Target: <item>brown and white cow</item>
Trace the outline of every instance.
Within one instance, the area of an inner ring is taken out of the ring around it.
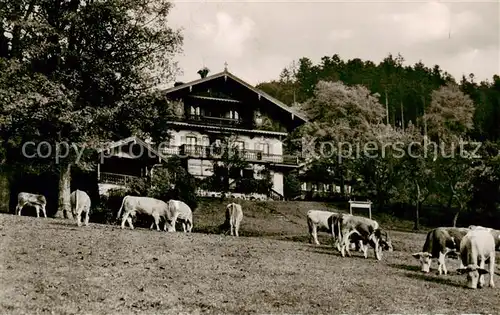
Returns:
[[[433,257],[438,259],[438,273],[439,275],[448,273],[445,263],[446,254],[455,253],[460,250],[460,244],[463,238],[471,229],[466,228],[444,227],[439,227],[428,232],[422,251],[417,253],[412,254],[412,256],[419,260],[421,264],[421,271],[429,273]]]
[[[489,283],[490,287],[494,287],[494,282],[493,278],[495,269],[495,241],[493,235],[486,229],[472,229],[462,239],[460,246],[460,254],[461,262],[465,267],[457,269],[457,272],[461,274],[466,273],[467,275],[467,284],[469,288],[474,289],[483,287],[485,283],[484,276],[489,271],[485,269],[485,263],[489,258],[489,267],[490,279]]]
[[[342,257],[345,257],[346,251],[348,256],[351,256],[349,249],[350,243],[354,241],[360,242],[363,244],[362,249],[365,258],[367,258],[368,245],[371,245],[374,249],[375,256],[377,260],[381,260],[383,250],[393,251],[392,243],[387,232],[381,229],[377,221],[368,218],[346,214],[337,215],[332,217],[332,234],[340,243],[340,250]]]
[[[71,193],[70,197],[71,209],[74,218],[76,218],[78,226],[81,226],[81,220],[82,212],[86,213],[85,214],[85,226],[88,226],[90,213],[91,200],[87,193],[83,191],[77,189]]]
[[[21,216],[21,212],[24,206],[27,205],[34,207],[36,210],[37,218],[39,218],[39,213],[41,209],[43,213],[45,218],[47,218],[46,211],[46,197],[40,194],[35,194],[24,192],[22,192],[18,194],[18,202],[16,208],[16,213],[20,216]]]
[[[160,231],[159,224],[160,218],[165,218],[164,230],[167,230],[167,224],[169,232],[175,232],[175,226],[179,212],[174,208],[171,209],[166,202],[150,197],[146,197],[130,196],[128,195],[123,198],[122,204],[117,215],[118,220],[123,209],[124,213],[122,218],[121,227],[123,230],[125,227],[125,222],[127,221],[131,229],[133,229],[132,221],[132,217],[135,217],[136,213],[146,214],[152,216],[156,225],[158,231]]]
[[[231,203],[226,206],[225,219],[224,226],[229,228],[231,237],[235,235],[237,238],[239,235],[239,230],[241,222],[243,218],[243,213],[241,205],[236,203]]]

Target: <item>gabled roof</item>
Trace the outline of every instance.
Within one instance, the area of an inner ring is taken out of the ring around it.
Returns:
[[[222,77],[226,76],[230,78],[248,89],[263,97],[277,106],[291,114],[297,117],[305,122],[309,122],[307,118],[282,102],[274,98],[268,94],[254,87],[226,70],[200,79],[199,79],[177,86],[164,90],[165,93],[168,94],[172,92],[177,91],[202,83]]]
[[[133,142],[134,144],[138,144],[145,148],[160,158],[163,162],[168,162],[162,154],[161,154],[155,149],[150,145],[136,136],[132,136],[127,138],[109,143],[103,148],[98,149],[97,152],[100,153],[106,150],[107,150],[122,146],[129,143]]]

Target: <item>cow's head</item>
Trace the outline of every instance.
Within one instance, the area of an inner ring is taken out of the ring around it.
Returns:
[[[393,248],[391,239],[389,235],[386,230],[381,230],[381,236],[379,244],[381,246],[383,250],[391,252],[393,251]]]
[[[428,273],[430,270],[432,259],[432,254],[427,252],[420,252],[412,254],[412,256],[419,260],[421,264],[421,271],[424,272]]]
[[[467,275],[467,286],[472,289],[481,288],[484,284],[477,280],[479,280],[480,276],[488,273],[488,270],[481,268],[474,264],[470,264],[464,268],[461,268],[457,269],[457,273],[462,274],[466,273]]]

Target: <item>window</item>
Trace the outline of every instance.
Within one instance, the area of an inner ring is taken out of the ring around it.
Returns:
[[[210,143],[209,138],[208,136],[202,136],[202,145],[205,146],[209,146]]]
[[[238,112],[234,110],[230,110],[227,114],[226,112],[226,118],[237,120],[239,120],[239,114]]]
[[[190,106],[190,115],[195,116],[200,116],[200,107],[198,106]]]
[[[269,154],[270,152],[269,148],[269,144],[267,143],[262,142],[255,145],[257,146],[256,150],[263,152],[265,154]]]
[[[186,144],[189,145],[195,146],[197,143],[197,137],[193,136],[187,136],[186,139]]]

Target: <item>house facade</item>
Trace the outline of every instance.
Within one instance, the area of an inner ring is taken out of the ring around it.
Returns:
[[[229,149],[224,145],[230,143],[240,157],[246,160],[248,164],[239,177],[259,178],[265,169],[272,180],[271,198],[282,199],[284,195],[284,175],[299,166],[299,157],[295,155],[288,155],[284,147],[283,142],[290,132],[307,121],[301,114],[295,112],[288,106],[250,85],[228,71],[225,71],[187,83],[178,83],[164,92],[175,114],[173,119],[168,122],[169,140],[160,144],[153,144],[130,138],[118,143],[112,144],[112,147],[127,149],[127,143],[138,143],[149,152],[151,159],[143,159],[135,163],[143,167],[135,167],[135,174],[122,174],[129,176],[147,176],[155,164],[161,164],[170,156],[180,156],[190,174],[201,180],[212,175],[216,164],[221,162],[223,149]],[[103,172],[109,177],[108,173],[118,173],[118,166],[111,171],[111,165],[118,165],[122,159],[131,159],[123,154],[124,149],[119,149],[113,157],[114,161],[109,160],[100,165],[102,173],[104,168],[110,172]],[[199,189],[201,195],[218,196],[218,192]],[[111,184],[109,180],[100,176],[101,186]],[[237,187],[232,187],[235,196],[239,194]],[[255,199],[264,199],[269,196],[256,196]],[[102,165],[108,162],[108,166]]]

